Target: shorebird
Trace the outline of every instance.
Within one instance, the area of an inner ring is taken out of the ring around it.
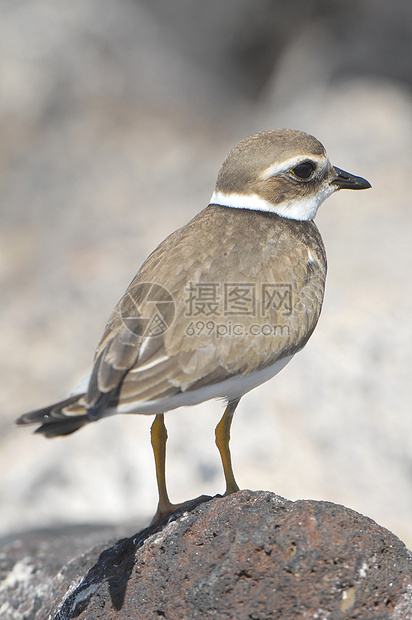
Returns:
[[[164,422],[164,413],[182,406],[191,406],[210,399],[224,399],[227,405],[215,432],[216,442],[222,461],[227,495],[238,490],[232,467],[229,443],[232,417],[242,396],[278,373],[305,345],[317,324],[323,301],[327,263],[322,238],[313,220],[321,203],[334,192],[341,189],[365,189],[371,187],[367,181],[333,166],[320,142],[310,134],[288,129],[261,132],[242,140],[229,154],[221,167],[209,205],[184,226],[167,237],[147,258],[111,315],[96,351],[93,369],[74,393],[62,401],[19,417],[17,424],[40,424],[35,432],[50,437],[67,435],[92,422],[118,413],[155,415],[151,430],[159,498],[155,520],[171,512],[178,506],[170,502],[167,491],[165,471],[167,431]]]

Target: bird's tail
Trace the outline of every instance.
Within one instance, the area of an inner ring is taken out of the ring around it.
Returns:
[[[58,436],[62,436],[71,434],[90,422],[86,409],[82,402],[84,394],[80,394],[41,409],[26,413],[16,420],[16,425],[22,425],[39,424],[40,426],[34,431],[50,438]]]

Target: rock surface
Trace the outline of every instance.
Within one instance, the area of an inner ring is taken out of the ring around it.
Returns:
[[[3,545],[1,557],[4,568],[0,585],[0,617],[10,619],[38,620],[99,619],[133,620],[153,618],[216,618],[293,619],[297,618],[403,620],[412,619],[412,556],[400,540],[370,519],[344,507],[326,502],[302,501],[291,502],[268,492],[252,492],[246,490],[225,498],[200,498],[184,509],[131,537],[119,540],[112,546],[100,544],[86,553],[79,553],[82,543],[84,550],[105,534],[104,530],[37,538],[37,546],[28,535]]]

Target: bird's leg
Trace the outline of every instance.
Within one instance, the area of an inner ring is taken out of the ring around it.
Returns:
[[[235,479],[232,467],[229,445],[230,435],[230,429],[234,413],[240,400],[240,398],[228,403],[223,415],[215,430],[215,437],[216,445],[220,453],[226,484],[226,489],[225,496],[240,490]]]
[[[157,511],[152,520],[153,523],[164,516],[171,513],[183,504],[172,504],[169,499],[167,491],[165,470],[166,460],[166,444],[168,436],[164,421],[164,414],[157,414],[151,428],[151,442],[154,455],[159,499]]]

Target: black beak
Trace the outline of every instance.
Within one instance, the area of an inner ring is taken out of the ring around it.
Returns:
[[[335,174],[331,182],[332,185],[338,186],[338,189],[350,189],[355,190],[366,189],[371,188],[371,184],[365,179],[361,177],[355,176],[336,167],[334,167]]]

